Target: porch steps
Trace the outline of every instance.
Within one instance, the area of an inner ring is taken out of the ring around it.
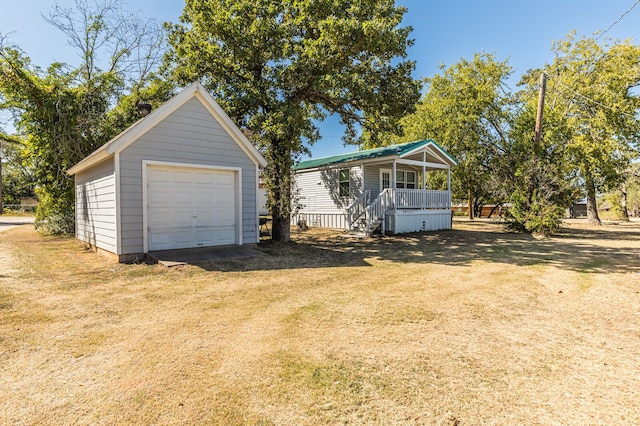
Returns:
[[[358,226],[354,227],[348,231],[348,236],[361,238],[365,237],[369,237],[382,223],[382,219],[378,219],[371,223],[368,227],[364,224],[362,226]]]

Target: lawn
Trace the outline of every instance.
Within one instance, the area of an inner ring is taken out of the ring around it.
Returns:
[[[342,238],[339,232],[318,231],[294,232],[292,244],[266,244],[260,248],[270,255],[252,259],[166,269],[156,265],[121,265],[88,251],[74,239],[39,236],[28,225],[0,233],[0,424],[203,424],[316,425],[325,424],[434,425],[531,424],[640,424],[640,221],[592,228],[577,220],[567,224],[554,238],[538,239],[505,231],[499,223],[459,221],[453,230],[367,240]]]

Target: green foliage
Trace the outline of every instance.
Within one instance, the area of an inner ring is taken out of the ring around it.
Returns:
[[[35,195],[35,182],[33,174],[30,169],[23,164],[23,160],[20,154],[20,146],[9,138],[0,134],[0,157],[2,161],[2,200],[3,204],[20,204],[20,198],[25,197],[31,197]]]
[[[627,208],[629,213],[637,217],[640,217],[640,162],[636,162],[631,165],[629,176],[628,174],[626,185],[627,199]]]
[[[523,89],[514,95],[505,90],[505,81],[512,73],[506,62],[498,62],[490,55],[476,55],[472,61],[463,59],[427,81],[427,91],[417,107],[417,112],[402,120],[406,135],[400,141],[433,138],[443,145],[459,162],[452,174],[454,199],[461,200],[467,198],[476,205],[485,200],[493,202],[511,201],[515,228],[548,235],[556,230],[565,209],[573,199],[586,195],[593,200],[600,191],[617,189],[631,160],[638,156],[640,136],[640,100],[637,89],[640,84],[640,47],[627,42],[599,43],[590,37],[577,40],[572,36],[554,46],[556,61],[542,70],[530,70],[522,79]],[[540,73],[546,71],[548,80],[541,141],[537,146],[533,143]]]
[[[5,47],[1,53],[3,61],[0,67],[0,92],[3,96],[3,107],[20,113],[15,125],[23,139],[22,156],[29,164],[41,195],[52,203],[51,209],[46,202],[39,203],[38,214],[41,218],[59,210],[58,219],[73,218],[74,204],[74,180],[65,171],[113,136],[101,127],[101,120],[108,110],[113,91],[118,82],[114,76],[105,75],[90,85],[77,85],[73,83],[73,73],[66,72],[60,64],[54,64],[44,74],[39,68],[31,66],[29,60],[18,49]],[[72,219],[68,227],[73,228]]]
[[[565,215],[565,209],[575,197],[575,190],[569,183],[562,179],[558,172],[557,165],[544,156],[540,156],[517,164],[512,185],[509,214],[512,220],[510,226],[516,229],[544,235],[549,235],[555,233],[559,227]]]
[[[637,115],[640,110],[640,97],[633,88],[640,85],[640,47],[628,41],[599,44],[595,38],[576,39],[573,34],[554,46],[555,62],[545,68],[548,78],[544,126],[562,127],[564,131],[555,133],[547,144],[555,144],[562,153],[561,160],[572,168],[572,173],[582,184],[588,199],[595,200],[597,193],[618,187],[624,178],[622,172],[626,170],[632,158],[637,156],[640,137],[640,122]],[[537,73],[526,76],[522,79],[528,86],[528,94],[532,95],[537,89]],[[600,223],[594,205],[592,222]]]
[[[153,75],[150,73],[158,59],[157,49],[161,49],[164,42],[163,34],[160,29],[136,18],[122,13],[123,3],[119,0],[107,0],[90,8],[83,2],[76,2],[76,9],[64,9],[56,5],[47,21],[65,34],[70,42],[81,54],[82,62],[76,69],[62,63],[54,63],[45,70],[31,64],[29,58],[18,47],[1,43],[7,39],[0,35],[0,109],[9,112],[16,118],[13,124],[16,130],[15,138],[20,140],[22,145],[21,155],[37,186],[40,197],[36,225],[49,233],[68,233],[74,229],[74,179],[65,173],[68,169],[120,132],[137,119],[131,100],[144,93],[166,93],[166,83],[157,83],[163,90],[144,88]]]
[[[465,200],[470,196],[472,200],[484,200],[488,202],[497,202],[504,201],[505,197],[496,175],[497,162],[503,153],[507,142],[506,135],[510,126],[510,113],[515,100],[505,89],[506,81],[511,74],[511,69],[506,62],[499,62],[491,54],[476,54],[471,61],[463,59],[447,68],[441,67],[441,73],[426,80],[427,91],[417,106],[417,111],[402,120],[405,135],[401,138],[395,138],[395,142],[432,138],[448,150],[458,162],[452,173],[453,198],[457,200]]]
[[[59,192],[54,196],[50,191],[38,189],[36,192],[39,199],[35,220],[35,227],[43,233],[55,235],[69,235],[75,233],[74,209],[69,207],[69,199],[73,199],[73,185],[69,189],[70,193],[61,195]]]
[[[543,191],[534,190],[531,202],[528,202],[526,193],[519,191],[513,193],[511,199],[512,207],[509,211],[509,215],[515,220],[509,224],[515,229],[524,230],[533,233],[547,236],[554,233],[559,228],[564,215],[564,209],[552,200],[545,197]]]
[[[557,229],[566,209],[579,194],[577,182],[571,165],[565,161],[562,141],[566,130],[563,120],[554,115],[554,110],[545,116],[542,139],[537,146],[534,142],[534,135],[537,100],[536,96],[519,111],[514,118],[509,134],[505,154],[501,158],[499,171],[506,192],[510,194],[512,227],[521,230],[546,235],[553,234]]]
[[[224,109],[260,149],[268,162],[263,177],[269,191],[270,209],[274,219],[273,237],[277,240],[289,240],[289,218],[291,211],[291,168],[298,156],[307,151],[306,145],[319,140],[319,131],[316,124],[330,114],[337,114],[346,128],[345,143],[379,144],[382,132],[398,131],[398,119],[413,108],[419,96],[419,83],[411,79],[414,63],[406,60],[406,50],[413,42],[407,37],[412,29],[400,26],[405,9],[394,5],[393,0],[292,0],[275,2],[270,0],[225,0],[221,1],[187,0],[179,24],[171,26],[169,39],[172,49],[167,58],[167,66],[177,83],[184,85],[199,79],[216,98]]]
[[[603,195],[601,198],[601,207],[606,206],[607,210],[606,215],[600,215],[610,220],[623,220],[624,217],[621,199],[620,191],[614,191]]]

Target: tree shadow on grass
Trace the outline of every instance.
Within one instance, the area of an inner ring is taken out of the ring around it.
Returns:
[[[609,227],[598,229],[587,229],[564,226],[554,238],[537,239],[528,234],[509,232],[502,225],[479,222],[465,225],[463,229],[429,232],[361,239],[347,238],[338,231],[312,230],[308,232],[292,234],[292,243],[264,243],[260,248],[269,256],[233,261],[205,263],[198,265],[206,270],[230,271],[278,270],[308,268],[357,267],[370,266],[372,260],[377,259],[400,263],[428,263],[470,267],[477,262],[487,262],[521,266],[540,265],[551,265],[562,269],[584,272],[615,273],[640,273],[640,225],[616,229]]]

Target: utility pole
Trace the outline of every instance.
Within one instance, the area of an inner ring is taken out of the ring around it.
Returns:
[[[532,155],[532,164],[535,170],[541,137],[542,123],[544,104],[544,100],[546,88],[546,74],[543,72],[540,77],[540,85],[538,103],[535,127],[534,143]],[[528,178],[527,205],[527,210],[530,210],[533,202],[533,195],[537,186],[535,173]]]
[[[546,74],[543,72],[540,77],[540,84],[539,95],[536,120],[535,129],[534,145],[536,150],[540,142],[541,136],[542,122],[544,105],[544,101],[546,88]]]

